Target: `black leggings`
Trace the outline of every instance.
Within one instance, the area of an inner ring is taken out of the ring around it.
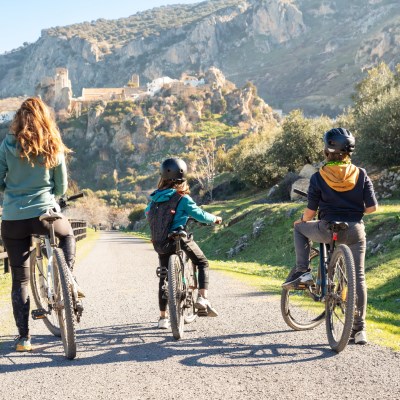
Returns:
[[[28,288],[30,277],[30,256],[31,236],[34,234],[44,235],[49,234],[49,222],[41,221],[37,218],[21,220],[3,220],[1,224],[1,232],[3,243],[7,252],[12,273],[12,292],[11,292],[13,311],[16,324],[19,331],[19,335],[25,337],[29,336],[29,316],[30,302]],[[54,222],[55,235],[59,238],[59,247],[63,249],[68,266],[72,269],[75,256],[75,240],[71,226],[67,218],[64,215],[63,218]]]
[[[209,277],[209,264],[207,259],[202,251],[192,238],[185,240],[181,239],[181,246],[182,250],[186,253],[188,257],[198,268],[198,275],[199,289],[208,289]],[[167,305],[167,300],[163,294],[163,287],[166,279],[160,277],[159,286],[159,291],[158,295],[159,299],[159,305],[160,311],[166,311]],[[159,262],[161,268],[168,268],[168,263],[170,255],[175,253],[171,253],[167,254],[159,254]]]

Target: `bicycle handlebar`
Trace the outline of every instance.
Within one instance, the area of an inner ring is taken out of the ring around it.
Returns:
[[[304,197],[308,197],[308,194],[305,192],[301,190],[294,188],[293,190],[296,194],[300,194],[299,195]]]
[[[75,194],[70,196],[65,199],[65,201],[72,201],[82,197],[84,197],[84,193],[82,192]]]
[[[192,222],[193,222],[199,225],[204,226],[211,226],[211,224],[203,223],[202,223],[191,217],[189,217],[187,221],[186,225]]]
[[[75,194],[68,197],[61,197],[58,202],[62,210],[68,206],[68,201],[73,201],[84,196],[84,193],[80,192],[80,193]]]

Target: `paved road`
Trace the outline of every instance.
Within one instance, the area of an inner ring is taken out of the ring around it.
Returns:
[[[350,345],[338,356],[328,348],[323,326],[311,332],[294,332],[289,330],[280,317],[279,300],[216,272],[211,273],[211,291],[213,302],[221,316],[217,318],[202,318],[188,326],[186,340],[175,342],[170,332],[155,329],[158,316],[157,299],[156,256],[149,244],[116,232],[102,232],[93,250],[77,269],[77,276],[87,295],[85,314],[78,332],[79,355],[75,361],[65,360],[59,341],[50,336],[40,321],[32,321],[32,331],[35,350],[32,354],[17,354],[12,349],[12,328],[8,336],[0,337],[3,343],[0,352],[0,399],[146,399],[177,399],[186,396],[201,399],[293,399],[309,397],[323,399],[400,399],[400,354],[373,345],[361,346]]]

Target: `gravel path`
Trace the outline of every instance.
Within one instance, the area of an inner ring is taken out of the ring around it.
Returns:
[[[336,355],[328,346],[323,326],[311,332],[296,332],[289,330],[281,318],[278,297],[269,296],[225,275],[212,271],[210,292],[213,303],[220,313],[219,318],[202,318],[188,326],[185,339],[178,342],[173,339],[170,331],[160,331],[155,328],[158,317],[156,265],[157,258],[149,243],[115,232],[102,232],[93,250],[77,269],[77,276],[86,293],[85,313],[78,331],[78,358],[72,361],[65,360],[59,340],[49,335],[41,321],[32,321],[32,332],[35,349],[32,354],[15,353],[12,348],[13,327],[7,336],[1,336],[0,361],[0,399],[38,399],[43,398],[72,399],[177,399],[186,396],[202,399],[293,399],[308,397],[322,399],[400,399],[400,354],[374,345],[363,346],[349,345],[343,353]]]

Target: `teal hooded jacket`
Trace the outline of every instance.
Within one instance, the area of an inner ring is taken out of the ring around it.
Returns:
[[[184,195],[179,202],[174,217],[173,222],[171,226],[170,231],[174,230],[180,226],[185,226],[189,217],[191,217],[198,221],[202,223],[214,223],[217,217],[212,214],[208,213],[200,208],[189,195]],[[150,209],[152,202],[164,202],[169,200],[177,190],[173,189],[166,189],[164,190],[157,190],[153,192],[150,196],[151,201],[147,206],[145,210],[146,216]]]
[[[47,169],[38,160],[32,165],[27,159],[21,159],[19,147],[16,138],[14,134],[8,134],[0,146],[0,191],[4,191],[4,196],[2,218],[4,220],[18,220],[34,218],[39,216],[45,212],[49,207],[58,207],[55,197],[65,194],[68,185],[66,165],[64,155],[59,153],[59,164],[55,167],[51,169]]]

